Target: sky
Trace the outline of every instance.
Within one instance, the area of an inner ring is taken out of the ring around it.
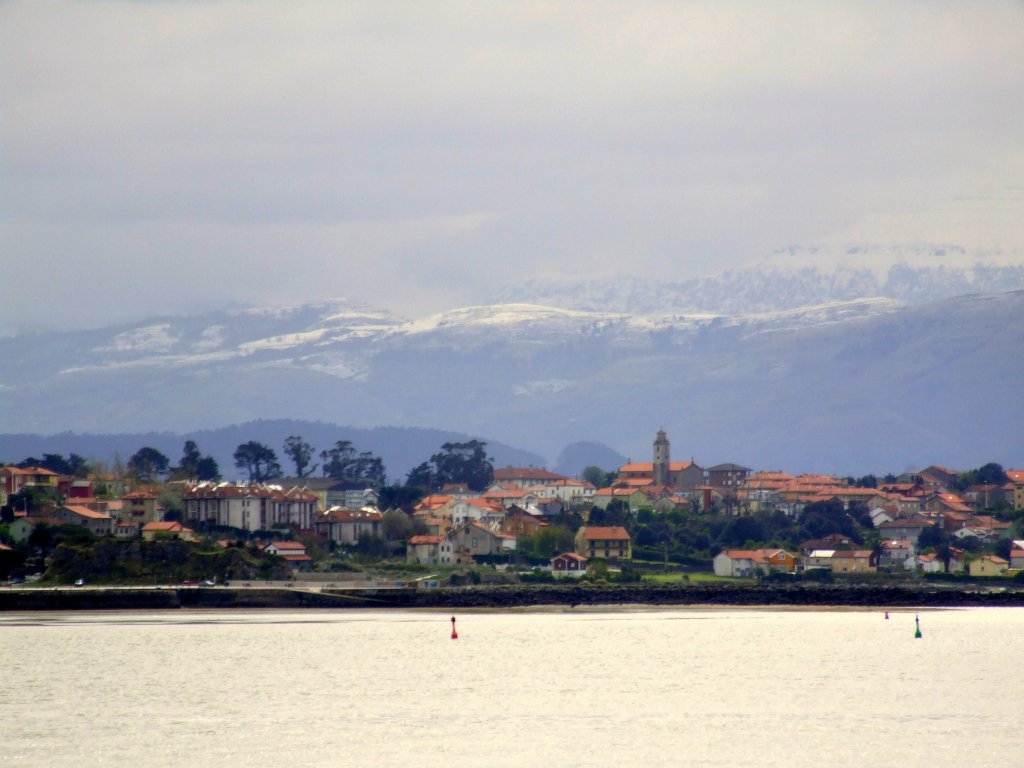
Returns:
[[[335,2],[235,0],[0,0],[0,333],[87,327],[165,314],[348,297],[410,317],[485,301],[499,284],[546,277],[625,275],[681,280],[739,267],[793,243],[923,241],[1002,249],[1004,260],[1024,262],[1024,2],[642,2]]]

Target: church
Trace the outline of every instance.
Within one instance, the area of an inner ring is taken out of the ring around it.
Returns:
[[[617,483],[640,488],[647,486],[669,487],[675,490],[691,491],[704,484],[704,470],[692,461],[672,463],[670,456],[670,444],[664,429],[659,429],[653,444],[652,463],[629,463],[619,468]]]

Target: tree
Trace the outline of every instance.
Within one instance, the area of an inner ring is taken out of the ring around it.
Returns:
[[[200,481],[209,480],[217,480],[220,476],[219,467],[215,459],[210,456],[202,456],[196,443],[189,439],[184,445],[182,458],[173,473],[178,477],[184,479],[192,479]]]
[[[572,550],[574,545],[574,533],[564,526],[556,525],[550,525],[538,529],[531,537],[531,548],[534,556],[539,557],[550,558],[556,554]]]
[[[440,451],[432,455],[430,459],[411,470],[407,478],[407,484],[423,488],[430,492],[439,490],[448,484],[466,484],[470,490],[483,491],[490,485],[493,479],[493,463],[486,451],[486,442],[475,440],[465,442],[449,442],[442,445]]]
[[[583,469],[580,476],[582,480],[589,483],[598,489],[606,487],[609,483],[609,474],[597,466],[591,465]]]
[[[263,444],[256,441],[251,441],[239,445],[233,455],[236,467],[245,472],[251,482],[263,482],[281,475],[281,468],[274,450]]]
[[[313,446],[297,435],[291,435],[285,441],[283,447],[284,453],[291,459],[295,466],[296,470],[296,477],[301,478],[306,477],[316,471],[318,464],[314,464],[310,467],[310,462],[313,457]],[[308,471],[305,469],[309,467]]]
[[[409,516],[403,511],[397,509],[393,509],[383,513],[382,518],[382,527],[383,537],[388,541],[395,541],[407,539],[412,534],[413,526]]]
[[[159,479],[162,475],[166,474],[170,466],[169,459],[159,451],[147,446],[140,449],[130,458],[127,464],[128,472],[142,482],[152,482]]]
[[[70,453],[68,459],[68,464],[71,474],[78,479],[87,478],[93,469],[85,458],[75,453]]]
[[[376,487],[381,487],[386,479],[383,461],[369,452],[357,453],[355,448],[351,442],[346,440],[340,440],[330,449],[321,452],[320,456],[323,462],[323,476],[344,480],[367,483]]]

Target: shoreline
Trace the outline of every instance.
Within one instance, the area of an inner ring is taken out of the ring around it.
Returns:
[[[618,585],[597,587],[573,585],[513,585],[423,589],[307,589],[247,587],[153,587],[31,588],[0,590],[0,612],[195,609],[336,609],[340,610],[437,609],[441,610],[542,608],[550,610],[580,608],[628,609],[679,607],[710,608],[869,609],[991,607],[1024,607],[1024,587],[996,586],[874,585]]]

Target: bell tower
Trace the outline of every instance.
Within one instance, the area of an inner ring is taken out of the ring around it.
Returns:
[[[671,485],[670,464],[670,446],[669,441],[663,428],[658,431],[655,441],[653,444],[653,462],[652,466],[653,474],[653,484],[656,486],[662,486]]]

